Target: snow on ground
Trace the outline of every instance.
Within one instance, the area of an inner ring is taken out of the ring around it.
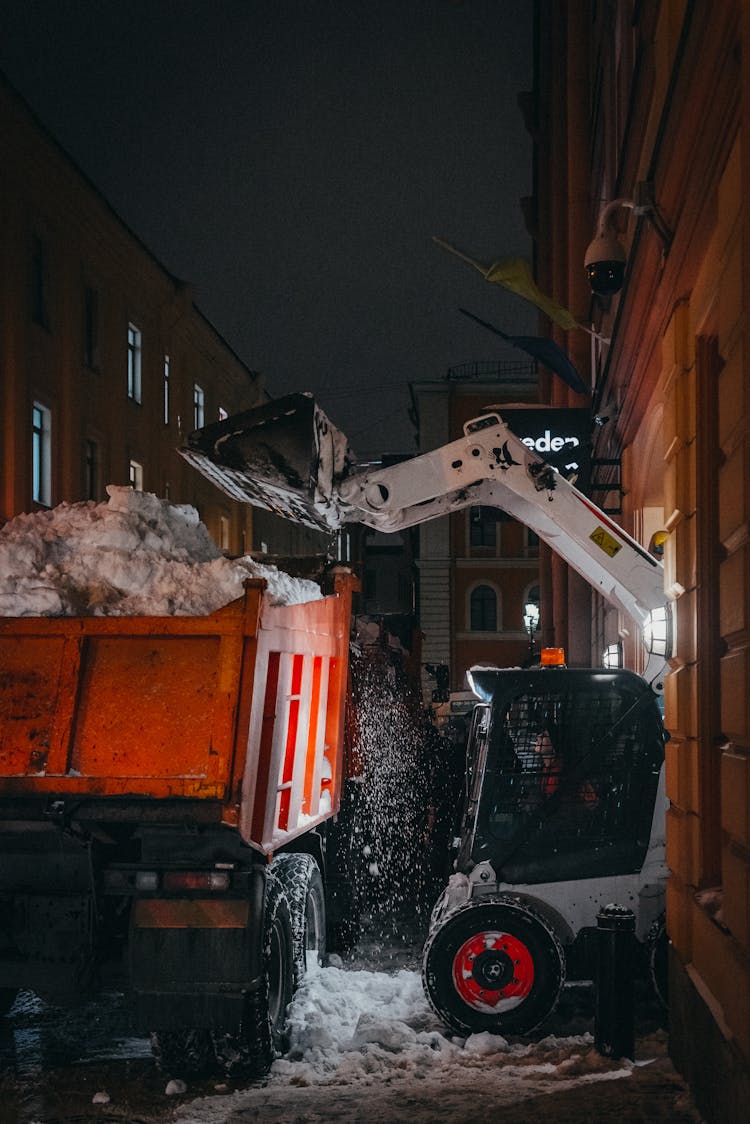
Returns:
[[[0,528],[0,616],[137,615],[205,615],[239,597],[247,577],[267,580],[266,595],[272,604],[290,604],[318,599],[322,596],[316,583],[291,577],[272,566],[261,565],[248,556],[231,561],[216,547],[194,506],[173,505],[153,495],[110,484],[107,503],[64,503],[48,511],[19,515]]]
[[[393,972],[347,969],[334,965],[312,969],[290,1007],[290,1048],[286,1055],[275,1062],[267,1082],[242,1090],[182,1102],[174,1117],[183,1124],[225,1124],[258,1119],[283,1124],[319,1121],[408,1121],[412,1124],[496,1118],[498,1110],[533,1098],[561,1094],[578,1086],[630,1078],[639,1068],[666,1058],[664,1034],[648,1042],[654,1053],[637,1061],[612,1061],[597,1054],[591,1033],[566,1037],[548,1036],[535,1043],[512,1043],[487,1033],[450,1039],[424,998],[419,972],[403,969]]]

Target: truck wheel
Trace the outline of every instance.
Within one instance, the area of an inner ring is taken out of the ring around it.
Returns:
[[[461,1034],[488,1032],[504,1035],[527,1033],[541,1023],[555,1007],[564,979],[564,954],[558,938],[538,914],[522,903],[490,900],[479,903],[470,902],[455,911],[428,936],[423,958],[423,982],[426,994],[435,1012],[451,1028]]]
[[[285,1049],[286,1014],[294,989],[294,942],[290,907],[280,879],[272,871],[267,875],[263,942],[263,969],[260,987],[246,996],[241,1026],[238,1034],[213,1035],[216,1058],[227,1074],[239,1071],[253,1077],[261,1077],[267,1073],[276,1055]]]
[[[183,1076],[200,1077],[210,1073],[215,1067],[214,1049],[210,1034],[207,1030],[193,1028],[185,1030],[152,1032],[151,1037],[152,1052],[158,1067],[163,1073],[174,1076]]]
[[[301,983],[310,964],[324,965],[326,956],[326,919],[325,896],[322,877],[317,863],[311,855],[302,853],[281,854],[274,860],[272,869],[281,882],[290,905],[294,942],[294,963],[295,987]]]

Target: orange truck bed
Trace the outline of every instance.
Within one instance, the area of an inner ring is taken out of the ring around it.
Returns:
[[[246,842],[267,853],[339,810],[342,774],[342,747],[353,575],[339,571],[333,596],[299,605],[271,606],[263,601],[264,582],[249,581],[242,597],[209,616],[141,617],[0,618],[0,799],[21,797],[174,798],[216,802],[222,822],[238,827]]]

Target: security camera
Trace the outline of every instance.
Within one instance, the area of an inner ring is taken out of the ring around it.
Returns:
[[[609,295],[619,292],[623,285],[626,263],[626,255],[623,247],[615,235],[606,229],[599,232],[587,249],[584,264],[592,292],[599,295]]]

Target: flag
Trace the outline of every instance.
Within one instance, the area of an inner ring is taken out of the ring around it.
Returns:
[[[529,264],[523,258],[510,258],[499,260],[489,265],[485,265],[469,257],[450,244],[434,236],[434,241],[449,252],[470,264],[480,271],[486,280],[503,286],[533,304],[548,316],[556,324],[566,330],[582,327],[567,309],[542,292],[535,283]]]
[[[576,393],[590,395],[590,391],[562,348],[553,340],[543,337],[513,336],[506,333],[464,309],[460,308],[460,312],[507,341],[512,345],[528,353],[546,366],[556,374]]]

